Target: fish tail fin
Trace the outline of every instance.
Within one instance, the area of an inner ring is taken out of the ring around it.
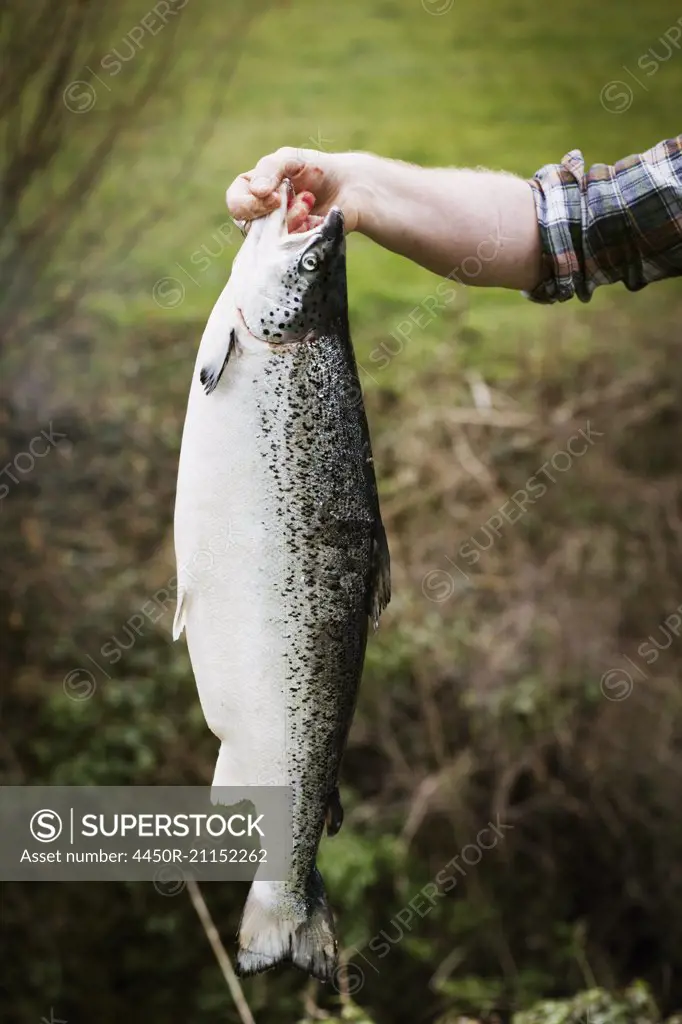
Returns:
[[[313,868],[304,892],[294,893],[285,882],[254,881],[248,895],[240,925],[237,965],[240,975],[254,974],[268,969],[281,962],[290,961],[319,980],[325,982],[333,979],[337,963],[337,945],[332,913],[328,904],[323,881],[317,868]]]

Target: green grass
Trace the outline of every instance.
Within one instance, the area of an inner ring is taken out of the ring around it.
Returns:
[[[354,0],[334,5],[305,0],[272,5],[257,17],[242,45],[225,38],[225,5],[213,2],[202,28],[191,25],[189,5],[177,36],[181,67],[165,88],[162,100],[147,111],[109,171],[98,199],[112,229],[152,199],[169,197],[169,212],[123,260],[110,260],[90,301],[130,329],[180,321],[192,322],[189,349],[227,277],[234,246],[228,246],[203,273],[196,274],[189,259],[204,244],[216,249],[215,234],[227,221],[223,192],[233,176],[279,145],[308,145],[320,135],[329,149],[360,148],[428,164],[498,167],[529,176],[545,162],[559,160],[569,148],[581,147],[588,162],[611,161],[680,131],[679,97],[682,92],[682,51],[677,51],[648,78],[636,63],[653,46],[663,53],[659,38],[681,15],[674,0],[653,0],[641,5],[575,0],[550,5],[524,0],[483,3],[478,0],[457,0],[444,15],[428,14],[419,0]],[[576,302],[544,310],[509,292],[469,290],[466,322],[479,336],[464,358],[502,375],[512,368],[520,347],[541,351],[557,337],[583,345],[594,313],[627,305],[630,317],[647,319],[679,297],[679,287],[673,282],[633,297],[619,287],[600,291],[588,308]],[[434,288],[432,275],[360,238],[350,239],[349,276],[351,311],[360,362]],[[212,55],[233,45],[236,68],[226,87],[226,108],[213,136],[181,183],[172,183],[181,150],[207,107],[214,80]],[[400,361],[405,369],[428,359],[433,346],[453,332],[447,320],[438,320],[420,333],[382,375],[379,384],[392,384]],[[174,310],[160,310],[151,297],[152,284],[166,274],[184,281],[185,298]],[[632,105],[623,113],[609,113],[599,101],[602,88],[616,78],[631,83]],[[130,64],[115,82],[121,90],[138,70]],[[151,39],[138,62],[143,63],[157,41]],[[179,73],[192,56],[192,73]],[[640,86],[623,66],[639,76]]]

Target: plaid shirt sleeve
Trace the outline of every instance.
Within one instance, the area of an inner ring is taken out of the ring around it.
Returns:
[[[542,304],[563,301],[575,296],[587,303],[598,285],[622,281],[629,290],[636,291],[653,281],[682,274],[682,139],[681,135],[657,145],[643,154],[626,157],[613,165],[597,164],[586,172],[582,154],[579,150],[570,151],[560,164],[550,164],[540,169],[531,180],[542,243],[543,281],[527,297]]]

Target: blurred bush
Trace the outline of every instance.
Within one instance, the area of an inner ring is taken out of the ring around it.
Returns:
[[[597,351],[585,364],[527,366],[507,389],[473,393],[447,357],[417,378],[407,394],[374,394],[369,406],[395,571],[395,604],[370,645],[366,678],[344,769],[346,820],[341,835],[323,845],[322,864],[338,914],[351,996],[381,1021],[435,1019],[451,1005],[460,1013],[503,1012],[598,983],[612,989],[642,976],[668,1013],[681,1003],[682,822],[679,816],[681,713],[678,605],[682,380],[668,337],[638,337],[642,361],[616,379],[609,354]],[[185,651],[168,643],[171,606],[158,625],[136,633],[126,624],[155,593],[172,590],[173,566],[168,541],[182,402],[166,394],[175,424],[166,442],[153,429],[93,408],[56,410],[52,423],[66,438],[2,502],[4,725],[5,779],[15,783],[187,783],[209,780],[216,747],[200,716]],[[150,885],[6,886],[4,924],[14,939],[4,955],[17,1019],[25,1020],[52,1002],[75,1020],[94,1010],[102,1024],[120,1015],[120,986],[131,1018],[208,1019],[230,1003],[185,899],[164,900]],[[516,522],[491,518],[551,458],[582,430],[595,439]],[[247,983],[255,1012],[267,1005],[270,1020],[291,1020],[303,978],[291,971]],[[206,896],[229,946],[243,898],[242,887],[213,885]],[[28,446],[37,424],[5,409],[2,465]],[[67,680],[75,670],[90,671],[97,687],[89,700],[70,699]],[[457,855],[453,886],[429,903],[429,886]],[[489,822],[503,826],[498,840],[468,847]],[[471,567],[460,552],[474,538],[481,558]],[[102,651],[119,651],[115,664]]]

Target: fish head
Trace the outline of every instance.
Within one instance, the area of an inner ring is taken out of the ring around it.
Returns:
[[[305,232],[289,233],[287,227],[287,196],[289,185],[285,182],[280,188],[280,206],[271,213],[253,221],[233,267],[234,292],[239,318],[252,337],[271,346],[301,341],[328,331],[345,316],[347,307],[346,289],[344,218],[340,208],[332,207],[321,223]]]

